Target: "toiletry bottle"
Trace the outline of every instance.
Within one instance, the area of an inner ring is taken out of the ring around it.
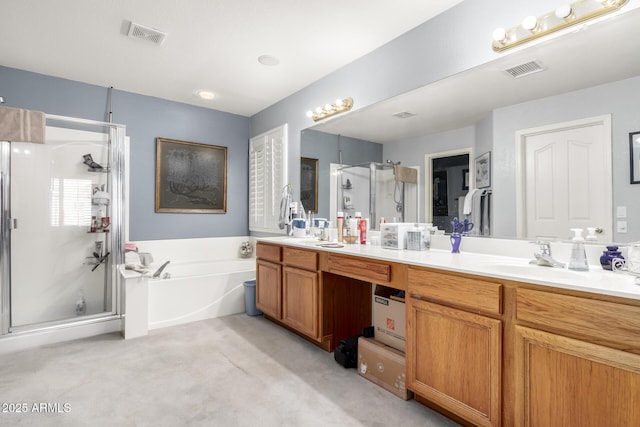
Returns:
[[[583,230],[579,228],[571,229],[574,234],[570,260],[568,265],[568,269],[573,270],[581,271],[585,271],[589,269],[584,244],[584,239],[582,236],[582,232]]]
[[[359,232],[360,244],[366,244],[367,228],[367,219],[362,218],[364,219],[360,219],[359,224]]]
[[[76,301],[75,311],[77,316],[85,315],[86,313],[86,301],[84,295],[82,291],[80,291],[78,295],[78,299]]]
[[[355,235],[357,236],[356,243],[361,243],[361,231],[360,224],[362,220],[362,216],[361,212],[355,212],[355,220],[356,228]]]
[[[340,244],[343,240],[343,236],[344,218],[344,213],[342,212],[337,212],[337,240]]]

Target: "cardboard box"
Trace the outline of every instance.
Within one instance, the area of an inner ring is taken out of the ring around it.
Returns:
[[[404,352],[406,347],[406,323],[405,304],[403,300],[398,300],[392,299],[392,296],[398,293],[398,290],[380,285],[376,285],[373,297],[373,312],[374,334],[375,339],[394,348]]]
[[[359,374],[369,380],[404,400],[412,399],[413,393],[406,389],[406,372],[405,357],[404,353],[377,341],[371,338],[360,337],[358,341],[358,364],[357,369]]]

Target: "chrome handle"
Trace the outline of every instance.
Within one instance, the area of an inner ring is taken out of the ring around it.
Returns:
[[[604,231],[605,230],[601,227],[597,227],[596,226],[595,231],[598,234],[602,234]]]
[[[18,227],[18,222],[17,218],[11,218],[10,220],[9,229],[12,230],[17,229]]]

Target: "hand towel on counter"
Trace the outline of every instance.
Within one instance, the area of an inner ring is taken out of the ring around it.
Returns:
[[[0,107],[0,140],[5,141],[20,142],[45,143],[45,114],[41,112],[7,107]]]

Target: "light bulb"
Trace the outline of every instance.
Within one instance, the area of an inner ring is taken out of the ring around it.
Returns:
[[[310,118],[313,116],[313,112],[310,110],[306,112],[306,116]]]
[[[555,12],[555,16],[560,19],[565,19],[570,18],[573,13],[572,7],[568,4],[564,4],[556,9]]]
[[[506,41],[506,31],[505,29],[500,27],[501,28],[496,28],[493,32],[492,36],[494,41],[498,42],[502,42],[501,43]]]
[[[321,114],[323,111],[324,110],[320,107],[316,107],[315,111],[317,114]]]
[[[335,103],[335,104],[337,107],[341,107],[345,104],[344,103],[342,99],[337,99]]]
[[[538,22],[536,17],[534,16],[527,16],[523,21],[521,26],[525,29],[530,31],[534,31],[538,26]]]
[[[325,104],[324,109],[326,111],[331,111],[333,109],[331,105],[332,104]]]
[[[201,99],[206,100],[210,100],[214,99],[215,95],[213,92],[205,90],[201,90],[197,92],[197,94]]]

